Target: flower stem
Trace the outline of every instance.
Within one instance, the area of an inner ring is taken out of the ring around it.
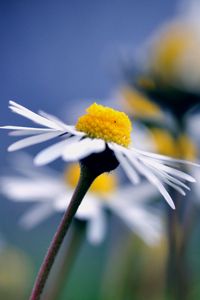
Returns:
[[[69,205],[60,223],[51,243],[43,262],[40,269],[37,277],[29,300],[39,300],[43,291],[45,285],[51,269],[58,252],[65,236],[68,230],[74,216],[82,200],[89,188],[92,183],[97,176],[98,175],[91,171],[86,165],[81,164],[81,172],[78,184],[73,195]]]

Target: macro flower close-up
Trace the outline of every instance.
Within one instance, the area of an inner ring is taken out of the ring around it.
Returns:
[[[1,142],[0,161],[0,300],[195,300],[200,299],[200,146],[200,0],[136,1],[78,1],[9,1],[1,0],[0,5],[1,50],[0,55],[1,102],[0,123]]]

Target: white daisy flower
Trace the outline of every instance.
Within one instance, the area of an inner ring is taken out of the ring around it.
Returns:
[[[158,243],[163,234],[163,225],[160,211],[148,205],[149,200],[158,196],[158,192],[152,185],[147,182],[135,187],[129,185],[117,187],[117,179],[115,175],[104,173],[98,177],[91,187],[84,200],[81,204],[75,216],[79,220],[83,220],[87,221],[87,238],[93,245],[101,242],[106,234],[107,224],[107,210],[119,217],[124,224],[148,244],[153,245]],[[23,168],[17,168],[21,176],[2,176],[0,179],[0,185],[1,193],[13,201],[22,202],[32,202],[36,203],[21,218],[21,225],[28,229],[32,228],[51,215],[57,212],[64,212],[70,201],[79,177],[79,168],[78,164],[71,164],[66,170],[64,176],[60,176],[58,172],[46,167],[37,169],[32,165],[32,161],[28,156],[18,157],[14,165],[23,163]],[[27,169],[27,173],[23,172]]]
[[[146,177],[148,181],[155,185],[160,192],[171,207],[175,210],[175,206],[171,197],[163,184],[169,185],[185,196],[184,188],[189,189],[185,182],[195,182],[195,179],[191,176],[170,166],[173,163],[180,163],[198,165],[187,161],[174,159],[166,156],[139,150],[130,146],[131,142],[131,122],[126,114],[104,106],[94,103],[87,109],[87,113],[79,118],[75,126],[71,126],[67,125],[55,117],[51,115],[41,112],[37,114],[22,106],[10,100],[10,109],[14,112],[25,117],[44,127],[3,126],[2,128],[12,130],[10,134],[14,136],[28,136],[12,144],[7,150],[14,151],[58,137],[62,140],[41,151],[34,159],[36,165],[43,165],[51,162],[60,157],[66,161],[79,161],[84,159],[91,158],[93,154],[99,154],[93,158],[94,168],[101,167],[102,161],[106,164],[112,164],[112,170],[120,164],[131,182],[135,184],[140,181],[140,175]],[[113,160],[115,160],[115,166],[113,167]],[[101,153],[101,162],[99,158]]]

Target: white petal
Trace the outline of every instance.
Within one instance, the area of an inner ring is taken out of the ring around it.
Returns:
[[[30,128],[30,130],[26,129],[28,130],[17,130],[9,132],[9,135],[12,136],[23,136],[34,135],[47,132],[57,132],[56,130],[52,129],[48,129],[42,128],[44,129],[34,128]]]
[[[165,178],[164,182],[173,188],[177,191],[182,195],[185,196],[186,194],[184,190],[180,187],[170,181],[166,179]]]
[[[190,191],[191,190],[189,186],[188,186],[180,180],[175,177],[172,176],[167,173],[166,172],[154,167],[155,166],[149,165],[147,164],[150,169],[151,167],[151,170],[155,173],[166,182],[168,182],[168,181],[176,185],[177,186],[181,186],[179,187],[185,188],[185,189]]]
[[[109,148],[114,152],[117,159],[121,165],[125,172],[127,176],[133,184],[138,184],[140,182],[140,178],[135,170],[130,164],[127,160],[127,159],[117,148],[114,144],[108,143]]]
[[[98,215],[96,215],[96,217],[90,220],[87,226],[87,237],[90,243],[94,245],[101,243],[105,236],[106,230],[106,219],[104,214],[103,211],[99,211]]]
[[[18,141],[12,144],[8,147],[8,151],[10,151],[10,152],[25,148],[26,147],[28,147],[32,145],[44,142],[59,136],[60,134],[60,132],[48,132],[50,133],[45,133],[34,136],[28,137]]]
[[[158,243],[160,240],[162,236],[163,232],[163,224],[162,224],[160,215],[159,215],[157,210],[151,209],[147,207],[139,205],[132,205],[132,207],[130,206],[122,206],[114,207],[114,211],[130,229],[131,230],[144,240],[144,242],[152,246]]]
[[[190,165],[200,167],[200,164],[193,162],[185,160],[177,159],[163,155],[149,152],[144,151],[133,148],[130,148],[131,150],[135,152],[143,155],[149,157],[163,161],[165,161],[175,163],[189,164]]]
[[[14,201],[25,201],[49,201],[53,198],[63,189],[62,184],[60,184],[55,180],[49,180],[49,177],[45,180],[41,178],[35,179],[33,178],[29,179],[21,177],[6,177],[0,178],[0,183],[1,191],[5,196]]]
[[[69,161],[76,161],[88,156],[93,153],[96,153],[104,151],[106,146],[104,141],[100,139],[94,139],[86,138],[69,145],[68,145],[64,147],[62,156],[64,160]]]
[[[57,123],[62,129],[63,127],[63,130],[75,135],[82,136],[86,135],[85,134],[85,133],[78,131],[77,131],[75,127],[71,125],[68,125],[66,124],[56,117],[45,112],[41,111],[39,111],[40,115],[43,116],[48,119],[52,121]]]
[[[43,117],[38,114],[35,113],[21,105],[13,101],[9,101],[10,106],[9,107],[12,111],[31,120],[36,123],[53,129],[62,130],[61,126],[54,121],[51,121],[46,118]]]
[[[19,126],[15,126],[10,125],[6,126],[0,126],[1,129],[11,130],[15,130],[9,133],[9,135],[15,136],[26,135],[39,134],[37,133],[50,132],[54,131],[57,129],[41,128],[27,127]]]
[[[70,126],[66,125],[65,123],[55,116],[45,112],[41,110],[39,112],[40,116],[44,117],[49,120],[58,123],[56,124],[60,124],[58,125],[65,130],[66,129],[68,129],[68,126],[70,129]]]
[[[157,190],[155,186],[145,180],[145,181],[140,183],[139,185],[135,186],[129,185],[131,184],[124,185],[120,188],[119,188],[115,194],[112,194],[115,201],[111,201],[107,203],[111,203],[116,202],[118,203],[123,202],[123,205],[125,205],[124,202],[128,205],[130,205],[134,206],[135,202],[137,205],[137,203],[141,204],[149,202],[160,195],[158,190]]]
[[[175,206],[173,201],[171,197],[165,188],[162,183],[148,168],[137,161],[137,159],[131,156],[131,153],[128,149],[127,151],[128,157],[133,165],[137,168],[139,172],[145,176],[151,183],[155,185],[168,203],[171,207],[171,208],[175,209]]]
[[[22,226],[26,229],[31,229],[36,226],[50,216],[55,212],[49,202],[44,204],[41,204],[37,205],[33,208],[32,208],[27,212],[23,215],[20,221],[21,226]]]
[[[100,204],[98,196],[97,196],[93,193],[87,193],[85,197],[81,203],[79,207],[77,212],[76,217],[82,220],[87,220],[94,219],[98,213],[100,209],[101,211],[101,204]]]
[[[55,144],[48,147],[37,154],[34,160],[34,163],[37,165],[43,165],[49,163],[53,161],[61,156],[65,148],[65,146],[69,144],[73,144],[80,140],[80,137],[74,136],[73,137],[63,140]]]
[[[146,164],[150,165],[156,169],[165,171],[166,172],[175,176],[183,179],[190,182],[194,182],[196,181],[193,177],[188,174],[184,172],[168,166],[164,165],[161,163],[155,161],[151,159],[141,157],[140,159]]]
[[[57,211],[62,212],[66,211],[67,208],[69,204],[72,197],[74,191],[72,190],[69,191],[70,187],[68,187],[68,189],[55,198],[54,202],[53,203],[54,209]]]

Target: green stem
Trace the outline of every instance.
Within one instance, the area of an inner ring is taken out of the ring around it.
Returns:
[[[176,210],[174,211],[170,210],[168,213],[168,219],[169,223],[168,225],[169,243],[168,266],[168,290],[169,294],[172,299],[176,299],[187,300],[188,298],[188,283],[187,272],[186,253],[185,234],[182,222],[181,221],[181,217],[182,199],[180,199],[178,194],[174,192],[174,197],[172,198],[176,200]]]
[[[81,172],[78,184],[73,195],[69,205],[54,236],[46,255],[46,256],[42,264],[37,277],[29,300],[37,300],[41,299],[41,295],[43,291],[45,285],[51,269],[58,252],[65,236],[68,230],[74,216],[83,198],[97,175],[90,171],[90,169],[84,165],[81,165]]]
[[[85,221],[79,221],[75,219],[70,233],[70,238],[64,241],[62,248],[55,264],[55,270],[50,276],[47,284],[45,289],[43,298],[46,300],[51,300],[60,299],[60,297],[63,287],[69,276],[75,260],[78,254],[84,238],[85,237],[86,223]]]

